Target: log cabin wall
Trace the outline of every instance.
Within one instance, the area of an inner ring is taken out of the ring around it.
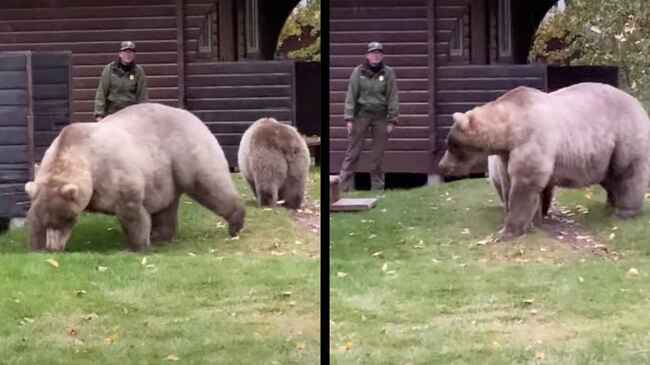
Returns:
[[[178,105],[176,4],[174,0],[100,0],[91,2],[82,0],[4,0],[0,13],[0,51],[24,50],[47,51],[71,50],[72,54],[72,75],[73,89],[72,120],[79,122],[93,121],[94,98],[102,67],[116,58],[121,40],[134,40],[138,51],[136,61],[144,66],[149,86],[150,100],[174,106]]]
[[[28,198],[24,191],[24,183],[29,180],[30,173],[28,151],[30,147],[28,142],[28,117],[33,117],[29,113],[31,88],[29,83],[28,68],[28,54],[0,54],[0,77],[3,81],[0,85],[0,218],[16,216],[24,213]]]
[[[275,2],[276,10],[272,12],[262,12],[272,2],[223,0],[219,1],[201,0],[185,0],[184,17],[186,25],[184,35],[186,108],[203,120],[219,141],[231,166],[237,166],[237,150],[242,134],[253,122],[262,117],[270,117],[292,124],[296,124],[295,65],[293,61],[272,61],[278,34],[290,11],[299,1],[294,0]],[[244,6],[259,6],[257,16],[267,15],[273,19],[260,21],[259,28],[246,30],[246,16],[256,16]],[[251,47],[246,42],[251,33],[275,33],[275,38],[268,35],[257,37],[257,47]],[[206,32],[205,21],[211,21],[212,30]]]
[[[4,0],[0,6],[0,51],[56,51],[69,50],[72,54],[72,87],[71,120],[77,122],[93,122],[94,99],[99,78],[104,65],[117,58],[120,41],[133,39],[137,48],[136,62],[143,66],[147,75],[150,101],[187,108],[205,120],[223,145],[232,166],[236,163],[236,149],[244,129],[259,117],[268,116],[295,124],[295,69],[293,62],[267,61],[273,58],[278,34],[288,15],[299,0],[114,0]],[[249,39],[253,35],[258,45],[252,48]],[[38,138],[45,145],[47,138]],[[240,62],[247,65],[241,66],[233,64]]]

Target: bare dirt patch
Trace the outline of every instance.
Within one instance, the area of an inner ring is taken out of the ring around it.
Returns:
[[[620,256],[618,252],[613,251],[573,218],[575,214],[561,207],[553,206],[549,212],[548,216],[544,218],[541,226],[536,227],[532,232],[511,242],[495,242],[491,239],[486,239],[489,250],[488,256],[492,259],[499,260],[522,262],[563,262],[583,259],[589,256],[596,256],[614,260],[618,260]]]

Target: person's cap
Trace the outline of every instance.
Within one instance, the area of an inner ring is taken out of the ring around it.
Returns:
[[[130,41],[122,41],[120,47],[120,51],[130,50],[134,51],[136,50],[134,42]]]
[[[369,53],[375,51],[379,51],[383,53],[383,45],[379,42],[371,42],[368,44],[368,48],[367,53]]]

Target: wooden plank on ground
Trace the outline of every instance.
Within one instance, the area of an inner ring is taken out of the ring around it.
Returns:
[[[343,198],[333,203],[330,209],[331,212],[347,212],[367,210],[372,208],[376,206],[377,199],[373,198]]]

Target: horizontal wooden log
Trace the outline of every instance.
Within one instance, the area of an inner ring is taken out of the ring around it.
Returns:
[[[339,19],[330,19],[330,32],[343,31],[419,31],[426,30],[428,26],[426,18],[412,18],[408,19],[347,19],[343,20]]]
[[[222,98],[200,99],[187,99],[187,108],[190,110],[220,110],[243,109],[261,109],[272,108],[270,109],[284,108],[288,109],[292,107],[291,99],[288,97],[261,97],[257,98]]]
[[[248,73],[257,74],[280,73],[291,73],[294,66],[293,61],[259,61],[255,62],[225,62],[221,63],[209,62],[195,62],[186,64],[186,72],[188,75],[207,74],[244,74]]]
[[[187,89],[187,98],[213,98],[262,97],[274,97],[291,96],[291,87],[282,85],[271,85],[269,86],[244,86],[240,87],[228,86],[206,87],[191,87]]]
[[[187,77],[185,83],[186,87],[203,86],[242,86],[265,85],[290,85],[292,82],[292,75],[289,73],[269,73],[265,74],[225,74],[203,75],[191,75]]]
[[[24,71],[0,71],[0,90],[7,89],[27,89],[27,73]],[[0,63],[2,62],[2,58],[0,58]]]
[[[429,38],[429,35],[427,31],[420,30],[416,31],[400,31],[400,32],[380,30],[374,31],[330,31],[330,42],[335,44],[352,42],[356,43],[361,42],[367,42],[371,39],[380,39],[384,42],[427,42]]]

